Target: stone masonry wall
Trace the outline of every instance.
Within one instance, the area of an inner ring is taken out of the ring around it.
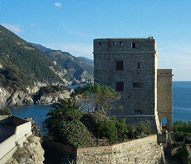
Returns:
[[[157,87],[158,91],[157,96],[157,105],[158,115],[161,122],[162,117],[163,118],[167,118],[167,130],[170,131],[172,130],[172,75],[172,70],[170,69],[158,69]]]
[[[111,87],[115,90],[117,90],[117,83],[123,83],[123,91],[117,91],[121,94],[121,99],[113,104],[116,108],[116,109],[110,111],[109,115],[115,115],[119,118],[127,118],[127,123],[133,124],[137,124],[139,122],[143,122],[151,125],[153,132],[160,133],[161,129],[160,124],[158,117],[157,106],[157,76],[158,56],[156,48],[156,41],[152,38],[108,38],[104,39],[94,39],[94,77],[96,82],[102,85],[106,85]],[[116,68],[119,61],[123,63],[123,69],[120,70]],[[123,110],[118,110],[118,106],[123,106]],[[134,46],[131,45],[134,44]]]
[[[155,92],[156,88],[155,81],[156,78],[155,69],[157,55],[155,47],[155,40],[151,38],[137,39],[123,39],[113,38],[109,39],[94,39],[94,74],[95,82],[104,85],[110,86],[114,89],[116,89],[116,82],[124,82],[124,91],[120,91],[121,99],[117,102],[115,106],[123,105],[124,110],[112,110],[112,115],[116,115],[119,117],[130,115],[155,115],[155,111],[156,107],[155,102]],[[123,70],[116,70],[116,61],[123,61]],[[134,83],[143,85],[140,87],[135,87]],[[135,48],[131,48],[132,41],[135,45]]]
[[[160,164],[165,163],[163,148],[162,146],[157,144],[157,135],[153,135],[145,138],[134,140],[127,142],[110,146],[93,147],[87,148],[81,148],[77,149],[77,164],[129,164]]]

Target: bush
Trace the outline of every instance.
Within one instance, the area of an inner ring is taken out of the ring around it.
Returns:
[[[118,138],[116,125],[115,125],[114,121],[110,120],[105,120],[99,124],[98,127],[98,137],[102,138],[106,137],[104,138],[108,138],[110,143],[113,144],[118,142]]]
[[[134,139],[135,137],[136,128],[134,126],[130,125],[127,126],[128,134],[129,138]]]
[[[0,115],[11,115],[11,111],[10,108],[6,108],[8,107],[0,109]]]
[[[70,145],[76,148],[83,147],[96,146],[96,139],[88,130],[84,125],[84,124],[79,121],[80,120],[75,120],[69,121],[63,120],[59,122],[57,126],[58,126],[57,132],[55,133],[54,134],[55,139],[65,144]]]
[[[105,115],[98,112],[94,112],[92,113],[85,113],[81,119],[81,120],[88,129],[98,138],[105,138],[109,139],[109,142],[112,143],[121,142],[127,139],[128,137],[128,132],[126,123],[126,119],[118,120],[115,118],[110,119],[106,116]]]
[[[188,164],[189,159],[188,154],[188,152],[185,145],[183,146],[181,147],[183,148],[178,149],[178,152],[173,156],[171,157],[174,159],[177,161],[178,161],[182,164]]]
[[[116,126],[117,130],[118,140],[123,141],[128,139],[128,131],[126,123],[126,119],[122,119],[120,120],[116,120]]]
[[[99,130],[98,129],[99,124],[105,120],[109,120],[109,118],[105,115],[98,112],[94,112],[92,113],[83,113],[83,117],[80,119],[83,124],[97,137],[98,137]]]
[[[191,130],[191,122],[176,121],[173,125],[174,136],[175,140],[179,142],[179,141],[183,141],[185,140],[189,142],[190,142]]]
[[[152,132],[151,128],[150,128],[142,123],[143,122],[140,122],[137,127],[136,130],[137,139],[138,138],[144,137],[150,134],[152,134]]]

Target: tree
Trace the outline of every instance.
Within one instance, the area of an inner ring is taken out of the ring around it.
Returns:
[[[94,90],[94,86],[91,84],[87,84],[83,86],[77,86],[79,87],[75,88],[74,93],[72,93],[72,97],[75,97],[76,101],[82,105],[80,106],[82,106],[84,107],[80,109],[82,110],[86,108],[88,109],[89,112],[90,110],[90,109],[92,106],[92,102],[94,98],[94,94],[93,96]]]
[[[120,120],[116,120],[116,125],[118,137],[121,141],[125,141],[123,140],[128,139],[128,131],[126,123],[126,119],[122,119]]]
[[[115,90],[108,86],[102,85],[102,86],[97,83],[93,84],[95,85],[89,84],[88,84],[84,86],[77,87],[74,91],[73,97],[74,96],[76,96],[78,100],[78,101],[82,101],[84,103],[84,107],[88,108],[89,110],[90,106],[93,110],[99,111],[102,111],[106,116],[106,111],[107,111],[113,108],[113,105],[110,104],[115,101],[120,99],[120,93],[116,92]],[[93,103],[92,101],[93,99]]]
[[[65,99],[60,99],[58,102],[51,105],[54,109],[49,110],[47,116],[49,116],[44,122],[44,126],[46,126],[49,131],[49,134],[54,136],[56,132],[57,133],[58,132],[60,123],[63,120],[70,121],[75,120],[79,120],[82,116],[81,112],[79,111],[80,107],[81,106],[77,104],[73,98],[67,98]]]

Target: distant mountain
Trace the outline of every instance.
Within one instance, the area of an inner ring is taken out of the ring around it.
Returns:
[[[51,59],[46,56],[38,50],[36,49],[29,43],[20,38],[16,35],[0,25],[0,87],[7,88],[13,87],[13,86],[17,88],[23,88],[23,89],[29,86],[34,86],[37,82],[49,84],[56,83],[63,83],[63,80],[55,73],[58,72],[62,72],[62,74],[68,76],[64,71],[66,71],[53,63]]]
[[[39,44],[31,43],[30,42],[31,45],[39,50],[44,53],[50,51],[52,51],[52,49],[47,48]]]
[[[79,56],[81,57],[77,57],[78,59],[87,63],[93,67],[94,65],[94,61],[85,57]]]
[[[71,54],[67,52],[63,52],[59,50],[52,50],[41,45],[37,44],[31,43],[33,46],[34,47],[40,50],[44,55],[48,57],[53,61],[58,64],[62,66],[67,72],[68,73],[73,76],[73,78],[79,81],[81,81],[93,79],[93,61],[84,57],[75,57],[71,55]]]
[[[93,67],[84,61],[82,61],[66,52],[62,52],[57,50],[52,50],[37,44],[31,44],[22,39],[4,27],[0,25],[0,108],[7,106],[13,106],[28,105],[34,103],[33,96],[39,89],[40,87],[49,85],[58,84],[70,84],[76,82],[93,79]]]

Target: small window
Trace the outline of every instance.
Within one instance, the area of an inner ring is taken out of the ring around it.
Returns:
[[[116,82],[116,91],[124,91],[124,82]]]
[[[144,83],[133,83],[133,88],[143,88],[144,87]]]
[[[99,42],[99,45],[102,45],[102,42]]]
[[[116,61],[116,70],[123,70],[124,67],[123,64],[124,66],[123,61]]]
[[[140,62],[137,63],[137,68],[140,69]]]
[[[118,43],[115,41],[112,43],[115,45]]]
[[[135,48],[135,43],[133,41],[131,44],[131,48]]]
[[[123,42],[120,41],[119,44],[122,45],[123,45]]]
[[[111,43],[112,42],[108,41],[108,47],[111,47]]]
[[[142,114],[142,110],[140,109],[135,109],[135,114]]]

